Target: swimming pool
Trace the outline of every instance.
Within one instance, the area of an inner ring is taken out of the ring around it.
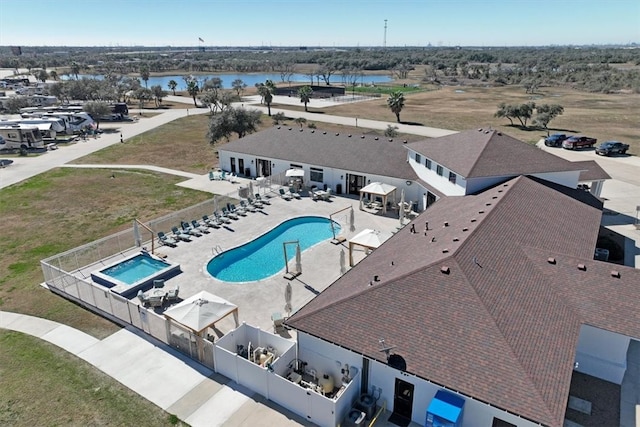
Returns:
[[[173,264],[158,258],[152,257],[148,252],[141,252],[133,255],[110,265],[98,271],[91,273],[91,277],[94,282],[111,289],[111,291],[125,296],[130,295],[151,284],[153,280],[167,278],[171,277],[180,272],[180,268],[179,264]]]
[[[301,252],[318,243],[333,237],[333,233],[330,220],[322,217],[305,216],[287,220],[263,235],[243,245],[221,253],[210,260],[207,265],[207,272],[219,280],[227,282],[246,282],[264,279],[277,273],[284,268],[284,261],[283,242],[299,240]],[[295,258],[295,245],[289,245],[287,249],[288,260]],[[333,225],[336,235],[340,232],[340,225],[333,221]]]

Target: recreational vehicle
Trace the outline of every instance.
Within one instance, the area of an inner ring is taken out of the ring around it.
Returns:
[[[0,150],[25,149],[40,149],[45,147],[40,131],[36,126],[20,124],[4,125],[0,125]]]

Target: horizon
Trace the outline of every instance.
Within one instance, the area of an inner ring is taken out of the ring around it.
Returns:
[[[640,43],[640,3],[636,0],[517,0],[352,0],[346,3],[339,0],[237,0],[190,0],[180,3],[170,0],[139,0],[134,3],[124,0],[112,0],[107,7],[99,0],[60,0],[44,2],[40,0],[0,0],[0,43],[5,46],[44,47],[208,47],[266,47],[275,48],[305,46],[309,48],[384,47],[547,47],[570,46],[628,46]],[[61,25],[42,25],[35,31],[21,19],[14,19],[32,8],[35,14],[56,18]]]

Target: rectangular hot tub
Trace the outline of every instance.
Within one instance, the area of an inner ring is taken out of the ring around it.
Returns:
[[[174,264],[153,256],[146,252],[142,252],[116,262],[97,271],[91,273],[91,277],[94,282],[108,288],[113,292],[128,297],[136,294],[138,290],[150,287],[154,280],[161,279],[167,279],[176,275],[181,272],[179,264]]]

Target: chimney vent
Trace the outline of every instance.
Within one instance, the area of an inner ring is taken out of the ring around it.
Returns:
[[[547,260],[548,263],[551,264],[555,265],[556,263],[556,259],[553,257],[549,257]]]
[[[581,263],[580,262],[577,266],[578,269],[582,271],[586,271],[586,269],[587,269],[585,264]]]
[[[446,274],[450,274],[450,268],[447,266],[442,266],[441,269],[441,273]]]
[[[442,251],[442,253],[448,253],[449,251],[449,249],[448,248],[444,248]]]
[[[449,225],[448,221],[445,221],[444,223],[444,227],[448,227]]]
[[[615,278],[620,278],[621,276],[620,272],[616,270],[612,270],[611,272],[611,276]]]

